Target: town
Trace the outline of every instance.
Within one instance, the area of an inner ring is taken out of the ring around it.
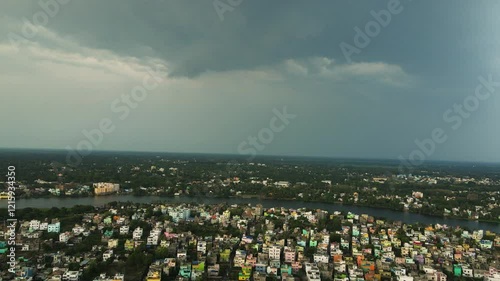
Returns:
[[[76,168],[68,165],[56,164],[56,156],[32,155],[17,164],[17,173],[23,176],[17,179],[16,200],[35,198],[63,198],[76,201],[80,198],[114,194],[119,195],[149,196],[165,198],[182,197],[211,198],[250,198],[315,202],[381,208],[440,217],[453,218],[496,223],[500,222],[500,170],[498,165],[483,165],[436,163],[423,166],[412,174],[399,174],[397,163],[378,161],[339,161],[324,159],[291,159],[261,158],[253,162],[240,161],[213,155],[178,155],[160,154],[114,155],[96,153],[88,157]],[[0,199],[8,198],[7,187],[0,187]],[[0,164],[8,164],[9,157],[0,157]]]
[[[102,207],[76,206],[70,209],[53,207],[49,209],[22,209],[18,211],[19,220],[16,235],[17,260],[15,270],[15,280],[92,280],[96,281],[127,280],[328,280],[342,281],[357,280],[444,281],[471,278],[493,281],[500,280],[500,235],[489,231],[454,228],[443,225],[404,224],[400,222],[377,219],[369,215],[301,209],[267,208],[246,205],[148,204],[120,203],[114,202]],[[4,240],[0,244],[1,259],[5,259],[9,247]],[[2,280],[11,280],[14,276],[2,268]],[[7,229],[2,225],[0,237],[7,238]]]

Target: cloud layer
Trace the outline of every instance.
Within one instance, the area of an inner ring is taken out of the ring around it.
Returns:
[[[499,5],[485,1],[482,7],[460,0],[452,7],[442,3],[424,4],[405,1],[405,10],[348,64],[339,47],[340,42],[352,42],[356,26],[362,27],[372,19],[370,12],[385,9],[386,3],[369,3],[322,1],[314,3],[292,0],[286,5],[265,1],[244,1],[220,19],[211,1],[154,1],[146,3],[90,0],[68,2],[43,26],[38,26],[32,39],[12,42],[12,33],[22,36],[26,18],[29,22],[41,8],[37,2],[3,1],[0,6],[0,94],[5,101],[0,104],[0,128],[7,133],[0,141],[0,147],[62,148],[76,145],[82,138],[82,130],[94,129],[101,119],[116,117],[111,109],[112,102],[128,94],[158,65],[164,65],[169,76],[137,106],[126,120],[117,120],[115,132],[107,136],[97,149],[138,150],[188,152],[236,153],[238,144],[269,124],[273,109],[285,106],[298,117],[260,153],[269,154],[395,158],[412,150],[415,138],[425,138],[433,128],[442,125],[442,112],[474,91],[478,75],[499,74],[498,59],[499,35],[478,32],[498,21],[492,11],[499,11]],[[497,160],[495,141],[500,140],[500,133],[490,131],[498,117],[498,98],[476,112],[459,131],[450,134],[450,141],[433,155],[434,159]],[[460,23],[453,20],[454,14],[464,14]]]

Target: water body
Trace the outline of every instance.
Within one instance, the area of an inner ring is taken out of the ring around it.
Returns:
[[[160,202],[171,203],[192,203],[215,204],[223,203],[232,204],[262,204],[265,208],[276,207],[284,207],[290,209],[305,208],[326,210],[330,212],[336,211],[349,212],[357,214],[367,214],[376,217],[381,217],[411,224],[417,222],[425,224],[437,224],[466,227],[470,229],[478,229],[489,230],[500,234],[500,223],[493,223],[472,221],[430,216],[412,213],[389,210],[376,208],[312,202],[307,202],[280,200],[264,200],[253,198],[205,198],[177,197],[169,198],[153,196],[143,196],[139,197],[131,195],[111,195],[109,196],[74,198],[43,198],[21,199],[16,201],[16,208],[20,209],[29,207],[33,208],[70,207],[77,205],[86,205],[101,206],[110,202],[116,201],[123,202],[146,203]],[[7,204],[6,200],[0,200],[0,208],[7,208]]]

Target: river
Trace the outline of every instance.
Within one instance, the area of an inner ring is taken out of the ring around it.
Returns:
[[[101,206],[112,201],[143,203],[161,202],[170,203],[193,203],[216,204],[222,203],[235,204],[261,204],[265,207],[282,207],[295,209],[304,207],[314,209],[322,209],[331,212],[335,211],[350,212],[357,214],[367,214],[376,217],[382,217],[392,220],[396,220],[411,224],[417,222],[425,224],[437,224],[466,227],[470,229],[478,229],[489,230],[500,234],[500,223],[493,223],[454,219],[417,214],[376,208],[312,202],[291,201],[283,200],[264,200],[253,198],[214,198],[166,197],[148,196],[118,195],[111,195],[109,196],[73,198],[39,198],[21,199],[16,201],[16,208],[20,209],[29,207],[33,208],[70,207],[77,205],[86,205]],[[0,208],[7,208],[7,200],[0,200]]]

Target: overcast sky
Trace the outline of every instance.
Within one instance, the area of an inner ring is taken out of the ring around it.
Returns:
[[[98,0],[66,0],[43,23],[43,10],[37,1],[0,1],[0,147],[17,148],[75,148],[79,142],[86,139],[81,130],[95,130],[103,118],[111,120],[116,129],[92,148],[96,150],[119,150],[220,153],[237,153],[240,145],[269,125],[275,114],[272,109],[282,111],[286,105],[288,113],[296,115],[258,154],[377,158],[406,157],[417,148],[415,140],[429,138],[435,128],[442,128],[448,138],[427,158],[437,160],[500,161],[500,87],[454,130],[452,126],[457,124],[443,119],[443,114],[475,93],[479,75],[500,81],[500,1],[416,1],[402,0],[390,20],[369,42],[346,59],[340,46],[342,42],[355,47],[356,26],[363,30],[374,18],[373,13],[388,9],[388,1],[275,1],[243,0],[236,7],[230,7],[227,0],[168,1]],[[149,69],[160,64],[166,67],[167,77],[125,117],[112,109],[112,103],[141,84]],[[24,19],[33,22],[34,17],[43,24],[26,36],[28,25]]]

